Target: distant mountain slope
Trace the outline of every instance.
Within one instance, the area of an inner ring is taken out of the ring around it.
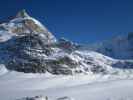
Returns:
[[[107,56],[108,56],[118,59],[133,59],[133,32],[131,32],[126,35],[122,35],[115,37],[112,39],[98,43],[95,44],[90,46],[91,47],[87,47],[90,49],[103,54]]]

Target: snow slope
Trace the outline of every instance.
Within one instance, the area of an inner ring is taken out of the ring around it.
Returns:
[[[57,98],[66,97],[66,96],[69,97],[74,98],[74,100],[133,100],[133,94],[132,96],[133,90],[133,82],[132,77],[133,79],[133,74],[131,73],[128,75],[126,72],[120,73],[116,75],[111,75],[89,74],[87,75],[83,74],[71,76],[72,75],[68,76],[58,75],[59,76],[52,75],[48,73],[44,74],[30,74],[32,73],[27,74],[13,71],[5,71],[5,69],[2,65],[1,67],[2,67],[0,71],[5,73],[2,75],[0,75],[0,100],[14,100],[18,99],[29,96],[27,97],[39,96],[41,95],[45,97],[46,96],[48,96],[49,100],[57,100]]]

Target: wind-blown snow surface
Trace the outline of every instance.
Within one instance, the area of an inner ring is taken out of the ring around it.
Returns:
[[[14,100],[19,99],[25,97],[32,97],[37,95],[40,96],[40,95],[45,96],[43,97],[48,96],[49,100],[59,100],[56,98],[67,97],[65,96],[70,97],[75,99],[73,100],[133,100],[133,94],[132,96],[133,90],[133,82],[132,77],[133,77],[132,73],[128,74],[126,74],[130,72],[119,71],[119,74],[115,75],[98,75],[91,74],[85,75],[83,74],[71,76],[61,76],[63,75],[55,76],[48,73],[44,74],[26,74],[18,72],[12,71],[7,71],[5,67],[2,64],[0,67],[0,77],[0,100]]]

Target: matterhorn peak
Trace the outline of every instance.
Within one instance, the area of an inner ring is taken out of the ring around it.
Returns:
[[[19,11],[17,15],[7,22],[2,23],[0,27],[1,28],[0,31],[2,31],[2,33],[8,33],[10,34],[10,38],[9,39],[13,37],[11,36],[19,36],[17,37],[25,36],[31,34],[29,35],[33,35],[37,34],[41,39],[45,41],[46,44],[52,43],[56,41],[56,38],[54,36],[42,23],[31,16],[30,17],[24,9],[20,11]],[[7,38],[6,40],[4,39],[1,40],[4,41],[8,40]]]
[[[17,17],[19,18],[20,16],[22,18],[29,17],[29,16],[25,9],[24,9],[20,11],[19,11],[16,16]]]

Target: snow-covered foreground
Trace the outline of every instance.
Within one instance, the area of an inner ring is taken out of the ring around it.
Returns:
[[[57,98],[65,97],[67,97],[65,96],[74,98],[74,100],[133,100],[133,83],[132,76],[126,75],[104,75],[106,76],[98,75],[85,75],[65,76],[55,76],[48,73],[46,74],[27,74],[15,72],[14,71],[10,72],[5,69],[3,65],[0,70],[0,100],[14,100],[18,99],[29,96],[27,97],[39,96],[41,95],[45,97],[46,96],[48,96],[49,100],[57,100]]]

